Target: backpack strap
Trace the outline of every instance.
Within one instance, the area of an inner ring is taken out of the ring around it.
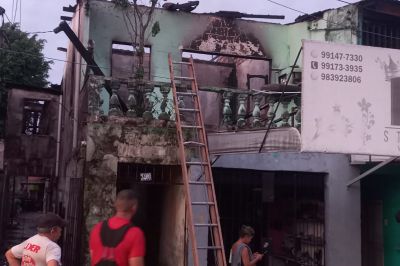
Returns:
[[[125,235],[132,226],[131,222],[117,229],[111,229],[108,224],[109,220],[107,220],[102,222],[100,233],[100,238],[103,246],[106,247],[111,248],[115,248],[123,239]]]

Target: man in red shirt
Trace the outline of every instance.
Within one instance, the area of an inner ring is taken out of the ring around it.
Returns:
[[[131,225],[131,219],[136,213],[138,206],[138,198],[136,194],[133,190],[123,190],[118,193],[115,203],[116,214],[109,219],[96,225],[91,232],[89,243],[92,266],[101,265],[102,262],[111,260],[115,265],[122,266],[144,266],[145,246],[145,239],[144,234],[140,228]]]

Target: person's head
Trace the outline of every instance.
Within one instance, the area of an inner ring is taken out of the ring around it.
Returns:
[[[239,232],[239,236],[243,243],[249,244],[254,236],[255,232],[253,228],[249,226],[243,225],[242,226]]]
[[[127,190],[121,190],[117,195],[115,202],[115,207],[117,214],[125,216],[128,216],[129,218],[133,217],[136,213],[138,206],[138,198],[137,194],[134,190],[130,189],[125,189]]]
[[[50,240],[55,241],[57,241],[61,236],[62,230],[66,225],[66,221],[64,220],[59,216],[53,213],[49,213],[41,215],[37,221],[37,231],[39,234],[47,236]]]

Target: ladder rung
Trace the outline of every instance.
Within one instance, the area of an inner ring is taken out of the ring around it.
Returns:
[[[213,184],[211,182],[197,181],[189,181],[189,184],[192,185],[209,185]]]
[[[176,91],[177,95],[188,96],[197,96],[197,93],[189,92],[177,92]]]
[[[194,78],[190,77],[176,76],[175,75],[174,79],[179,80],[185,80],[194,81]]]
[[[215,205],[215,203],[213,202],[192,202],[192,205]]]
[[[184,145],[193,146],[199,146],[203,147],[206,145],[203,143],[192,141],[187,141],[183,143]],[[194,163],[193,161],[192,163]]]
[[[222,249],[222,247],[220,246],[208,246],[204,247],[198,247],[198,249],[206,249],[215,250]]]
[[[174,61],[171,63],[176,64],[190,65],[192,64],[189,62],[184,62],[180,61],[182,62]]]
[[[183,108],[179,108],[179,111],[186,112],[199,112],[199,109],[195,109]]]
[[[206,162],[186,162],[186,164],[191,165],[208,165],[208,163]]]
[[[189,125],[183,125],[180,127],[185,128],[192,128],[201,129],[202,127],[201,126]]]
[[[194,226],[199,227],[216,227],[219,225],[217,224],[194,224]]]

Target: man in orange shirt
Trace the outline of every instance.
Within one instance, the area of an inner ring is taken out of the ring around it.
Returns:
[[[118,193],[115,203],[116,214],[108,220],[99,223],[91,230],[89,245],[90,249],[91,261],[92,266],[112,265],[123,266],[144,266],[145,246],[145,239],[144,234],[140,228],[132,225],[131,222],[132,217],[136,214],[138,206],[138,198],[136,193],[132,190],[123,190]]]

